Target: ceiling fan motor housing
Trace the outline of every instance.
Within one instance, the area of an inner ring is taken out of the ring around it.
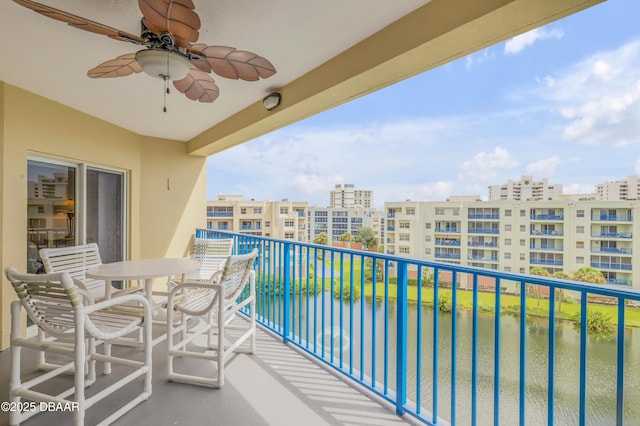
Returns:
[[[189,60],[185,57],[177,53],[164,49],[151,48],[137,52],[135,58],[142,68],[145,73],[154,77],[165,80],[182,80],[189,72],[191,65]]]

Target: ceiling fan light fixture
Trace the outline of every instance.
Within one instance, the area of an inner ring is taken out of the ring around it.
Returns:
[[[145,73],[154,77],[165,80],[182,80],[189,72],[191,65],[190,61],[179,54],[163,49],[147,49],[137,52],[135,58]]]

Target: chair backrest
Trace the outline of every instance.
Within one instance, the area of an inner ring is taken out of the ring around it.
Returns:
[[[5,268],[5,275],[11,283],[19,298],[21,304],[25,309],[29,318],[39,327],[49,334],[60,337],[75,327],[76,308],[83,306],[82,298],[71,276],[67,273],[37,274],[28,274],[20,273],[14,268]]]
[[[255,261],[258,255],[258,250],[254,249],[251,253],[242,255],[232,255],[228,256],[221,273],[220,279],[215,281],[219,284],[224,288],[223,296],[226,301],[235,301],[240,295],[248,281],[251,271],[253,271]]]
[[[211,278],[213,274],[220,270],[224,265],[227,258],[231,255],[233,247],[233,239],[206,239],[196,238],[193,243],[191,258],[200,262],[200,268],[196,271],[185,274],[186,281],[207,282]]]
[[[43,263],[46,273],[66,272],[73,278],[82,281],[91,295],[97,300],[103,298],[105,294],[105,281],[92,279],[86,277],[86,270],[98,266],[102,264],[97,243],[89,243],[89,244],[57,248],[42,248],[39,253]]]

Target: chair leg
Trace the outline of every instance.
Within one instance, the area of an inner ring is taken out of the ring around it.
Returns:
[[[85,395],[84,391],[85,383],[85,377],[84,373],[86,358],[85,360],[86,353],[84,331],[84,317],[80,314],[76,319],[75,342],[75,360],[74,364],[75,370],[75,376],[74,380],[75,384],[75,399],[78,404],[78,409],[74,414],[74,422],[76,426],[84,426],[85,402]]]
[[[222,387],[224,383],[224,371],[225,355],[224,332],[224,321],[225,323],[223,306],[224,301],[224,297],[218,297],[219,302],[217,313],[217,327],[218,337],[217,360],[217,386]],[[209,330],[208,334],[211,332]]]
[[[10,376],[10,402],[18,404],[20,401],[20,397],[15,395],[16,391],[21,387],[21,377],[20,373],[21,365],[21,347],[15,342],[20,336],[20,305],[14,301],[11,305],[11,334],[10,338],[11,342],[10,351],[11,367]],[[18,425],[20,422],[20,412],[16,410],[10,412],[9,417],[10,426]]]
[[[38,369],[46,369],[47,362],[46,364],[46,362],[45,351],[38,351],[37,354],[37,359],[36,364]],[[46,337],[43,331],[39,328],[38,329],[38,342],[41,346],[46,339]]]

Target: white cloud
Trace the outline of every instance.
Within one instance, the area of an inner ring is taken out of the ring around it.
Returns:
[[[320,192],[324,193],[328,199],[330,190],[334,188],[336,184],[343,183],[343,177],[339,175],[326,176],[298,174],[294,176],[288,187],[289,189],[302,194],[314,194]]]
[[[516,54],[540,40],[551,39],[561,39],[565,33],[560,29],[551,29],[537,28],[528,32],[515,37],[507,41],[504,48],[504,53],[508,55]]]
[[[636,159],[635,168],[635,172],[639,174],[640,174],[640,157],[637,161]]]
[[[558,156],[555,155],[548,158],[539,160],[528,164],[525,169],[526,173],[531,175],[538,176],[545,176],[545,177],[554,175],[558,166],[562,164],[562,159]]]
[[[488,61],[496,58],[496,54],[489,47],[477,53],[468,55],[465,59],[465,66],[468,71],[472,66],[481,64]]]
[[[636,40],[611,51],[597,53],[554,76],[547,77],[544,81],[553,80],[554,84],[544,84],[543,96],[552,103],[552,106],[565,121],[561,136],[566,140],[589,145],[605,144],[618,147],[640,142],[640,40]]]
[[[460,167],[461,168],[462,178],[476,179],[482,181],[489,181],[495,179],[504,169],[513,169],[517,167],[518,163],[505,148],[496,147],[493,152],[482,152],[478,153],[470,160],[464,161]]]
[[[595,184],[572,184],[568,185],[563,185],[563,194],[591,194],[596,193],[596,188]]]

